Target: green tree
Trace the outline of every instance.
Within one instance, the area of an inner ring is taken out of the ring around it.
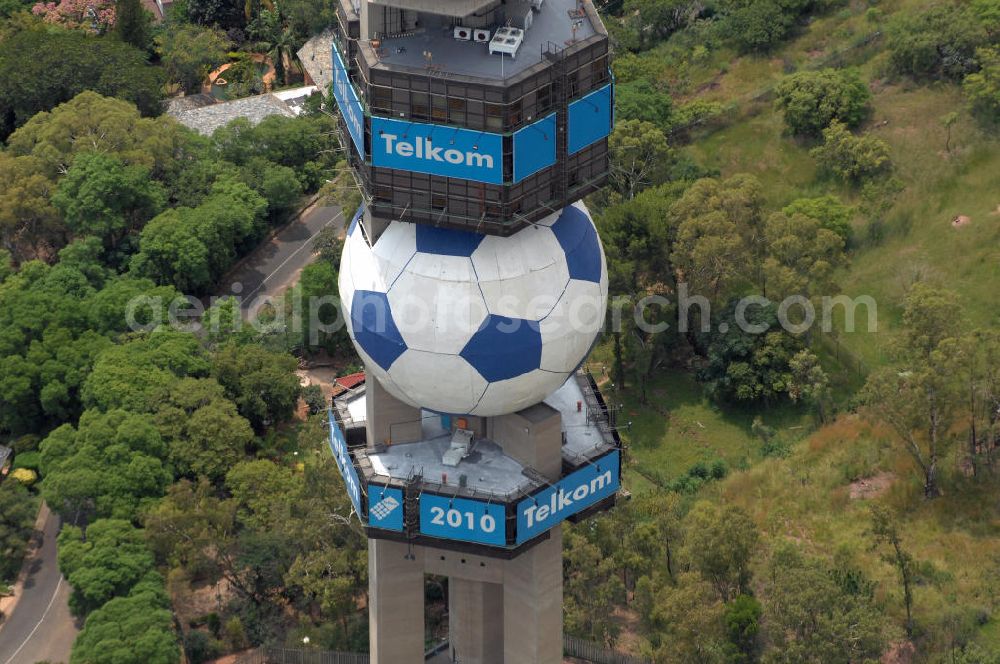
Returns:
[[[82,630],[75,640],[69,664],[179,664],[180,657],[169,600],[163,588],[163,580],[154,573],[150,573],[132,589],[127,597],[116,597],[89,614]]]
[[[668,92],[658,89],[647,79],[632,81],[618,85],[616,89],[616,116],[619,121],[634,120],[649,122],[666,131],[670,124],[673,102]]]
[[[58,538],[58,557],[60,569],[73,589],[70,601],[70,607],[76,615],[84,615],[100,607],[113,598],[127,596],[133,588],[153,567],[153,558],[145,544],[142,532],[125,520],[103,519],[92,522],[86,529],[86,538],[82,529],[75,526],[64,527]]]
[[[641,190],[664,182],[667,164],[672,159],[673,153],[662,130],[652,123],[640,120],[623,120],[617,124],[609,142],[611,154],[611,180],[614,191],[627,201],[634,198]]]
[[[857,127],[866,116],[871,98],[871,92],[861,79],[856,69],[829,69],[799,72],[783,79],[776,88],[776,107],[783,112],[786,125],[796,135],[819,136],[832,120],[837,120],[849,127]]]
[[[167,446],[160,434],[146,417],[117,410],[106,413],[85,411],[76,429],[67,424],[53,431],[43,442],[40,449],[45,480],[42,486],[44,496],[53,509],[67,516],[79,513],[133,520],[142,508],[156,502],[172,479],[172,475],[163,462],[167,455]]]
[[[205,141],[169,117],[141,118],[136,106],[126,101],[104,97],[94,92],[86,91],[48,112],[37,114],[10,136],[8,146],[11,153],[20,156],[33,156],[41,160],[53,180],[67,171],[78,153],[97,152],[113,154],[127,165],[147,167],[152,178],[162,182],[169,182],[187,167],[194,154],[204,150]]]
[[[845,205],[836,197],[832,195],[827,195],[822,197],[797,199],[782,209],[783,213],[789,217],[800,214],[820,222],[821,227],[837,234],[842,239],[845,248],[850,246],[852,232],[851,221],[853,214],[853,209]]]
[[[956,441],[956,434],[952,429],[957,405],[964,400],[957,374],[960,364],[961,343],[958,338],[961,311],[957,303],[957,294],[917,283],[904,298],[903,333],[895,346],[896,364],[882,369],[870,376],[864,389],[864,398],[872,409],[871,416],[889,425],[895,434],[894,439],[916,464],[923,479],[925,496],[930,499],[939,496],[938,465],[941,458]]]
[[[148,51],[151,44],[151,27],[152,15],[144,8],[139,0],[115,0],[115,32],[121,40],[142,51]]]
[[[610,557],[604,556],[599,548],[573,531],[565,532],[563,549],[564,569],[565,620],[567,633],[612,646],[620,628],[611,618],[608,607],[621,602],[624,598],[625,592],[620,577],[614,573],[614,562]]]
[[[651,632],[654,660],[657,664],[686,664],[690,662],[698,662],[704,664],[722,664],[733,661],[731,647],[728,643],[724,618],[725,606],[719,599],[712,585],[696,573],[687,572],[678,576],[676,585],[656,588],[653,599],[652,620],[655,631]]]
[[[299,378],[295,373],[297,366],[295,358],[289,355],[270,351],[258,346],[238,346],[234,344],[228,344],[218,350],[213,357],[213,375],[225,389],[227,395],[237,406],[241,415],[248,419],[257,431],[261,431],[265,426],[277,424],[291,419],[299,399],[301,388]]]
[[[892,168],[892,164],[888,144],[881,139],[871,136],[855,137],[844,124],[834,120],[823,132],[823,144],[811,150],[809,154],[815,158],[823,170],[845,181],[856,183],[883,174]]]
[[[973,111],[992,121],[1000,121],[1000,47],[979,48],[976,53],[981,66],[980,70],[965,77],[963,84],[963,88]]]
[[[230,43],[222,31],[214,28],[188,24],[173,24],[155,38],[156,48],[162,59],[171,80],[180,84],[188,94],[199,91],[203,82],[211,70],[226,61]]]
[[[887,44],[890,65],[897,73],[912,76],[919,79],[942,78],[961,80],[964,76],[977,70],[976,48],[986,44],[987,36],[986,29],[968,4],[942,3],[930,5],[925,11],[897,12],[889,24]]]
[[[45,164],[34,156],[13,156],[8,152],[0,152],[0,178],[5,184],[0,190],[0,243],[11,251],[20,262],[38,258],[46,247],[60,244],[65,241],[66,229],[50,199],[56,186],[46,172]]]
[[[778,301],[794,295],[810,297],[817,294],[834,292],[833,273],[846,263],[843,240],[838,234],[821,226],[821,221],[799,214],[789,216],[781,212],[770,215],[765,226],[765,239],[767,255],[762,266],[767,296]]]
[[[879,505],[871,505],[872,529],[871,533],[877,546],[883,546],[888,545],[890,552],[884,556],[885,560],[894,566],[900,575],[900,580],[903,592],[906,615],[906,627],[907,636],[912,638],[914,633],[914,622],[912,613],[913,599],[913,590],[915,571],[915,563],[913,558],[904,547],[897,518],[884,507]]]
[[[1000,32],[1000,1],[996,0],[972,0],[971,6],[973,11],[991,36],[995,38]]]
[[[194,577],[215,580],[220,572],[216,558],[221,551],[227,550],[236,530],[235,513],[236,501],[220,499],[214,486],[205,478],[200,478],[196,483],[183,479],[167,488],[166,496],[144,515],[144,533],[158,563],[182,568]]]
[[[156,418],[160,431],[169,442],[169,457],[179,473],[191,476],[204,476],[214,481],[221,480],[229,469],[236,465],[244,456],[253,439],[253,432],[248,422],[237,413],[235,405],[225,398],[222,387],[213,379],[182,378],[172,388],[169,397],[162,402],[156,413]]]
[[[177,331],[163,329],[107,349],[97,358],[93,370],[84,383],[82,397],[85,407],[106,410],[119,408],[138,413],[154,412],[178,379],[186,376],[203,377],[207,375],[210,364],[207,354],[193,335]]]
[[[288,67],[298,46],[295,34],[280,11],[276,8],[262,10],[248,27],[249,32],[258,41],[256,48],[268,54],[275,68],[275,77],[285,85],[289,84]]]
[[[159,183],[150,179],[149,170],[142,166],[127,166],[117,157],[94,152],[79,154],[52,196],[52,203],[61,212],[69,230],[78,236],[93,235],[102,238],[109,247],[115,247],[128,234],[136,231],[146,222],[161,211],[166,202],[166,194]]]
[[[727,0],[720,5],[724,16],[723,23],[723,31],[744,52],[762,52],[770,50],[786,37],[791,29],[798,14],[793,2],[778,0]]]
[[[882,614],[865,584],[847,584],[825,562],[805,556],[793,545],[783,542],[776,549],[768,562],[765,613],[768,640],[772,643],[762,660],[769,664],[877,662],[886,644]],[[854,569],[855,578],[862,573]]]
[[[0,484],[0,583],[12,580],[17,575],[33,529],[37,507],[29,492],[19,481],[7,481]]]
[[[699,572],[706,581],[710,583],[721,600],[726,602],[748,591],[751,576],[750,562],[757,549],[759,538],[757,527],[746,513],[736,506],[719,506],[706,502],[698,502],[685,518],[685,553],[693,568]]]
[[[5,137],[38,113],[49,110],[87,90],[133,102],[146,116],[160,113],[162,79],[159,70],[146,63],[146,54],[112,37],[92,37],[78,31],[58,31],[26,30],[0,41],[0,133]]]

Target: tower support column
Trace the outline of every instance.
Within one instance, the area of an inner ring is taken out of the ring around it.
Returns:
[[[562,636],[563,632],[562,611],[563,586],[562,567],[562,530],[558,526],[551,531],[548,539],[506,563],[503,590],[503,619],[505,664],[561,664],[563,649]]]
[[[498,584],[467,580],[456,577],[449,577],[449,646],[456,659],[464,664],[504,664],[503,593],[503,587]]]
[[[370,653],[373,664],[423,664],[425,639],[424,586],[424,555],[422,549],[391,541],[371,539],[368,547],[369,577]]]

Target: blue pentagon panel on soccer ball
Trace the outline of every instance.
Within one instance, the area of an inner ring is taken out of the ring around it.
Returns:
[[[538,322],[510,318],[497,315],[490,315],[462,351],[460,355],[468,362],[488,381],[492,382],[510,379],[527,373],[539,368],[542,350],[542,339]]]
[[[416,236],[417,252],[462,257],[470,257],[486,236],[477,233],[422,225],[417,225]]]
[[[568,206],[562,212],[552,228],[566,255],[571,278],[600,283],[602,275],[602,251],[596,229],[586,213],[576,206]]]
[[[355,340],[368,356],[386,371],[392,364],[408,349],[395,323],[386,294],[369,291],[359,290],[354,293],[351,310],[351,322]]]

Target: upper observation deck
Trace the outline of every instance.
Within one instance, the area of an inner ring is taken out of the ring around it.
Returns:
[[[372,39],[360,43],[360,51],[371,69],[418,74],[431,74],[447,79],[497,83],[502,84],[531,70],[545,68],[552,57],[567,49],[582,45],[599,36],[606,37],[606,32],[591,3],[574,0],[516,0],[484,12],[485,18],[464,18],[429,12],[418,12],[409,26],[403,25],[398,33],[376,33]]]

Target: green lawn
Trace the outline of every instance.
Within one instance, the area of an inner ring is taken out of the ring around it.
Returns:
[[[783,441],[792,442],[800,439],[812,429],[812,420],[809,414],[787,404],[770,408],[749,410],[736,407],[719,408],[705,397],[701,385],[689,374],[676,369],[661,370],[648,388],[649,403],[643,405],[632,390],[616,391],[607,384],[603,388],[607,402],[622,404],[619,425],[631,423],[631,427],[623,428],[622,435],[628,449],[629,469],[626,473],[627,484],[634,493],[642,493],[656,488],[656,482],[662,483],[684,475],[693,464],[721,459],[731,468],[744,467],[760,459],[760,441],[751,437],[750,430],[754,415],[759,413],[768,425],[777,429]]]

